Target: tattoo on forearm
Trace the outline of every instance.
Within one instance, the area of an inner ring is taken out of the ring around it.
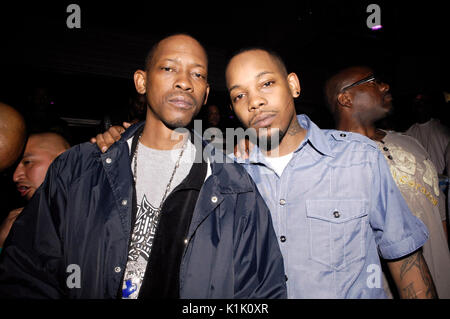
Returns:
[[[288,129],[287,133],[292,136],[293,136],[299,133],[302,129],[298,122],[299,121],[295,121],[292,126]]]
[[[403,294],[404,298],[409,299],[417,299],[417,297],[416,293],[414,289],[413,283],[410,283],[408,286],[402,289],[403,290]]]
[[[402,280],[409,271],[415,268],[419,270],[420,275],[425,285],[426,289],[425,294],[427,298],[437,298],[435,289],[434,284],[427,266],[420,251],[406,258],[403,262],[400,269],[400,279]],[[412,282],[407,287],[402,290],[405,292],[405,297],[410,298],[418,298]]]

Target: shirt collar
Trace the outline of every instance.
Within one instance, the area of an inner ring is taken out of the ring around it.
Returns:
[[[304,140],[299,146],[295,152],[299,151],[305,144],[309,142],[315,150],[324,155],[334,157],[334,155],[331,149],[329,140],[323,130],[320,129],[315,123],[311,121],[307,115],[302,114],[297,116],[298,121],[301,127],[306,129],[307,133]]]
[[[302,114],[297,116],[298,121],[301,127],[307,130],[304,140],[300,143],[298,147],[294,152],[295,153],[301,150],[307,143],[311,145],[314,150],[323,155],[334,157],[334,155],[330,147],[328,138],[325,134],[315,123],[311,121],[307,115]],[[248,162],[253,164],[260,163],[267,164],[264,155],[256,145],[251,152],[249,156]]]

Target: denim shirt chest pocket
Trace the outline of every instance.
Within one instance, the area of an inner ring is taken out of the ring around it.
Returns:
[[[309,228],[309,248],[310,258],[315,261],[337,270],[343,269],[353,262],[363,259],[366,255],[365,250],[365,236],[368,225],[367,216],[367,202],[364,200],[306,200],[306,211],[307,221]]]

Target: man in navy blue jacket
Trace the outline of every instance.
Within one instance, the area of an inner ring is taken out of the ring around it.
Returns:
[[[103,155],[95,144],[86,143],[75,146],[58,157],[51,166],[44,182],[14,224],[0,258],[0,296],[41,298],[286,298],[286,288],[283,262],[268,209],[252,180],[238,164],[217,162],[203,156],[204,144],[194,135],[174,133],[179,129],[187,126],[206,102],[209,91],[207,80],[207,56],[202,46],[190,36],[179,34],[164,39],[156,44],[149,53],[144,70],[135,71],[134,80],[138,93],[146,95],[148,108],[145,123],[135,124]]]

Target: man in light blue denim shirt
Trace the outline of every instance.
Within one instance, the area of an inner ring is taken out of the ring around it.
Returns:
[[[255,129],[259,140],[279,134],[279,145],[264,150],[255,146],[250,150],[248,159],[237,159],[247,170],[257,185],[271,212],[274,226],[284,258],[289,298],[386,298],[382,285],[380,256],[388,261],[388,266],[402,298],[431,298],[435,296],[435,290],[426,264],[419,250],[427,239],[429,233],[423,223],[412,215],[391,176],[387,163],[374,142],[361,135],[342,131],[321,130],[305,115],[296,116],[294,98],[300,95],[300,83],[295,73],[288,74],[282,60],[274,52],[258,49],[248,49],[236,54],[230,61],[226,70],[226,79],[233,109],[245,127]]]

